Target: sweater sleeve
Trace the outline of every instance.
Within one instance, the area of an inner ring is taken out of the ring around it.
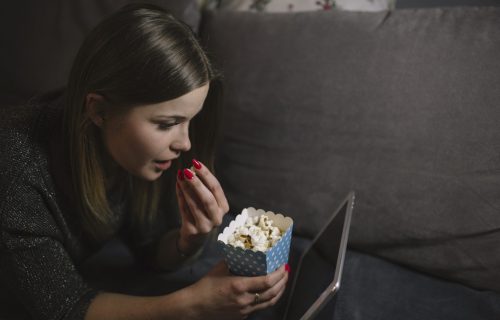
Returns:
[[[153,220],[148,223],[138,223],[134,221],[132,212],[126,212],[124,222],[118,235],[123,242],[129,249],[138,263],[146,267],[151,267],[154,257],[157,253],[160,241],[164,235],[180,227],[180,218],[176,203],[171,203],[177,199],[169,201],[164,200],[159,205],[158,211]]]
[[[156,218],[154,223],[147,225],[138,226],[130,223],[123,227],[119,234],[120,238],[129,249],[135,258],[137,263],[145,267],[152,267],[154,258],[157,253],[161,238],[169,232],[179,227],[177,224],[169,224],[164,216],[156,216]]]
[[[33,319],[48,320],[63,319],[74,320],[84,319],[87,309],[97,292],[86,284],[77,270],[69,253],[67,244],[71,235],[65,231],[55,203],[49,193],[44,192],[30,184],[21,182],[14,184],[3,198],[0,214],[1,231],[0,238],[0,271],[1,283],[6,283],[6,288],[0,288],[16,298]]]

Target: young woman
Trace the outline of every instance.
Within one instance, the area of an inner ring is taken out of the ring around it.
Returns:
[[[160,269],[172,269],[199,251],[208,235],[216,229],[229,209],[223,190],[211,170],[215,134],[217,103],[221,88],[218,77],[189,27],[158,7],[147,5],[128,5],[98,25],[87,37],[76,57],[64,95],[52,94],[30,102],[27,106],[7,109],[0,122],[0,168],[2,172],[0,184],[0,296],[3,302],[0,318],[63,319],[236,319],[245,317],[254,311],[274,305],[283,293],[288,277],[284,266],[268,276],[254,277],[232,276],[223,262],[215,266],[204,278],[188,287],[167,295],[152,297],[139,297],[100,291],[89,286],[78,271],[85,259],[112,237],[120,236],[141,261]],[[165,210],[171,197],[176,199],[179,213]]]

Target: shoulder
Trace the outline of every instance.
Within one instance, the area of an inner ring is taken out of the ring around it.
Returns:
[[[0,141],[3,141],[0,145],[0,172],[3,172],[0,176],[0,198],[2,198],[7,188],[15,182],[16,178],[24,173],[29,168],[29,163],[34,161],[35,137],[37,136],[35,128],[39,115],[40,110],[39,106],[27,104],[28,105],[8,107],[3,110],[3,116],[0,120]]]
[[[41,99],[35,99],[24,105],[4,107],[2,111],[2,117],[0,117],[0,151],[0,172],[2,172],[0,184],[0,188],[9,182],[4,180],[10,178],[21,173],[25,170],[42,156],[46,155],[47,148],[51,133],[59,119],[63,111],[54,103],[48,102]]]
[[[34,167],[32,168],[27,168],[24,172],[13,178],[11,182],[5,185],[2,185],[2,189],[0,193],[0,225],[2,232],[8,230],[15,232],[21,232],[27,234],[37,234],[36,230],[42,231],[42,230],[52,226],[54,223],[51,212],[54,207],[54,201],[53,191],[48,188],[38,168]]]
[[[9,227],[18,228],[14,225],[30,224],[30,219],[41,220],[50,219],[47,208],[54,191],[46,184],[49,177],[48,160],[48,142],[53,124],[52,116],[53,111],[51,106],[37,101],[33,101],[25,105],[5,108],[0,123],[0,173],[0,221],[2,228]]]

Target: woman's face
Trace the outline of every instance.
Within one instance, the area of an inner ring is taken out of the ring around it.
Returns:
[[[209,88],[207,84],[178,98],[160,103],[136,106],[124,112],[115,114],[107,114],[101,126],[103,139],[106,148],[113,161],[132,175],[151,181],[160,177],[163,171],[167,170],[171,165],[172,160],[178,158],[181,152],[189,150],[191,146],[188,131],[190,120],[201,110]]]

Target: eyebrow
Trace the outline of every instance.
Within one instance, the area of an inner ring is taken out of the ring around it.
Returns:
[[[162,115],[156,115],[158,116],[153,116],[153,119],[158,120],[170,120],[172,119],[178,122],[187,120],[187,118],[183,116],[175,115],[170,116]]]

